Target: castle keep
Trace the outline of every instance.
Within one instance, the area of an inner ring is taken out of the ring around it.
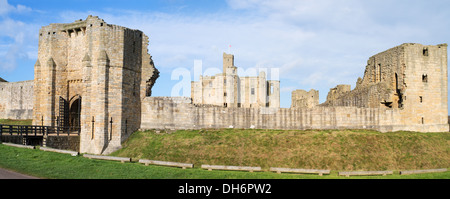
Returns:
[[[66,24],[51,24],[40,29],[38,56],[35,66],[35,81],[15,82],[6,82],[0,78],[0,118],[23,119],[33,119],[33,125],[58,126],[80,132],[79,150],[83,153],[108,154],[120,148],[122,143],[130,134],[139,129],[192,129],[215,128],[304,129],[370,129],[386,132],[403,130],[426,132],[449,132],[448,117],[447,80],[447,44],[435,45],[403,44],[370,57],[367,63],[363,78],[359,78],[353,91],[350,85],[338,85],[329,91],[326,102],[319,104],[319,92],[315,90],[306,91],[298,90],[293,91],[291,108],[280,108],[280,81],[267,80],[264,72],[252,77],[238,77],[233,55],[223,53],[223,73],[211,77],[201,76],[199,81],[192,83],[191,98],[183,97],[151,97],[151,90],[159,74],[148,51],[148,38],[143,32],[107,23],[98,17],[89,16],[85,19]]]
[[[266,80],[266,75],[264,71],[260,72],[259,76],[253,77],[239,77],[237,73],[237,68],[234,64],[234,55],[223,53],[223,73],[212,76],[200,76],[200,80],[191,84],[191,97],[194,104],[207,104],[226,107],[246,107],[250,108],[265,107],[280,108],[280,82],[275,80]]]

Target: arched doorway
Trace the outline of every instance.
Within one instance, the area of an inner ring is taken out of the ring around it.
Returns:
[[[81,114],[81,96],[77,95],[72,98],[69,103],[70,104],[69,113],[69,130],[74,131],[79,131],[81,126],[80,118]]]

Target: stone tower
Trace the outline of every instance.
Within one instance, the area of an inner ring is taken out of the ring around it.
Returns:
[[[237,68],[234,64],[234,55],[230,54],[223,53],[223,72],[229,75],[237,75]]]
[[[95,16],[89,16],[84,20],[78,20],[73,23],[63,24],[51,24],[40,29],[39,34],[39,40],[38,59],[35,66],[33,123],[38,125],[43,124],[49,126],[63,126],[80,130],[80,153],[107,154],[120,148],[122,143],[129,135],[140,127],[141,119],[141,100],[145,97],[151,95],[151,89],[159,75],[148,52],[148,37],[141,31],[110,24]]]
[[[331,90],[327,99],[323,106],[350,106],[387,109],[394,110],[401,115],[394,123],[399,124],[392,129],[420,131],[423,132],[445,132],[449,130],[448,121],[448,102],[447,90],[448,86],[447,55],[447,44],[433,45],[425,45],[413,43],[406,43],[377,54],[369,58],[363,77],[358,79],[354,90],[346,89],[339,89],[339,86]]]
[[[265,71],[262,71],[256,76],[246,76],[242,77],[238,76],[237,71],[238,68],[234,65],[234,55],[223,53],[223,72],[214,76],[200,76],[199,81],[191,81],[191,97],[194,104],[205,104],[225,107],[246,108],[257,108],[261,107],[280,108],[280,81],[276,80],[267,80]]]

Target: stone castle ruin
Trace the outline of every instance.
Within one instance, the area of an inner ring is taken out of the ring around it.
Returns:
[[[227,107],[246,107],[250,108],[267,107],[280,108],[280,81],[276,80],[266,80],[266,75],[264,71],[260,72],[259,76],[253,77],[240,77],[237,73],[237,68],[234,64],[234,55],[223,53],[223,73],[212,76],[200,76],[200,81],[193,81],[191,87],[191,97],[194,104],[206,104]]]
[[[437,46],[408,43],[393,48],[378,54],[368,59],[363,79],[358,78],[355,90],[350,90],[350,85],[339,85],[335,88],[331,89],[323,106],[333,107],[338,106],[351,106],[365,108],[378,108],[382,110],[398,110],[399,113],[397,126],[404,126],[397,130],[434,131],[447,131],[448,115],[448,103],[447,89],[448,85],[447,58],[447,44],[435,45]]]
[[[447,44],[437,45],[403,44],[369,58],[363,78],[359,78],[354,89],[347,85],[340,85],[331,89],[325,103],[318,104],[318,91],[312,90],[308,92],[301,90],[293,91],[291,108],[280,108],[279,99],[280,81],[267,80],[264,72],[255,77],[238,77],[234,64],[234,56],[224,53],[224,73],[211,77],[200,77],[200,81],[192,83],[192,98],[184,97],[151,97],[151,90],[159,76],[148,50],[148,38],[143,32],[109,24],[97,17],[89,16],[85,19],[66,24],[51,24],[40,29],[38,57],[35,66],[35,80],[21,82],[0,81],[0,118],[23,119],[33,119],[33,125],[61,126],[80,132],[79,150],[83,153],[108,154],[120,148],[122,143],[130,134],[139,129],[196,129],[213,128],[304,129],[372,129],[384,132],[404,130],[408,131],[437,132],[449,131],[447,96]]]

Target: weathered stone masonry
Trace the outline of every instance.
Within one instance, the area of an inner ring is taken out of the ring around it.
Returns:
[[[355,90],[350,90],[350,86],[340,85],[333,89],[331,89],[326,102],[321,106],[348,106],[387,109],[398,109],[400,114],[397,125],[403,126],[402,130],[423,131],[427,132],[440,131],[448,131],[448,103],[447,90],[448,86],[447,57],[447,44],[433,45],[426,45],[410,43],[406,43],[377,54],[369,58],[363,78],[358,78]]]
[[[148,51],[148,37],[141,31],[109,24],[97,17],[90,16],[85,20],[80,20],[67,24],[51,24],[42,28],[39,32],[39,46],[38,59],[35,66],[33,123],[53,126],[62,124],[81,128],[80,139],[80,152],[86,152],[98,154],[112,152],[121,147],[121,143],[133,132],[139,129],[141,121],[141,99],[150,94],[150,90],[158,76],[158,72],[154,66]],[[61,104],[67,103],[69,114],[61,115]]]
[[[33,80],[28,81],[14,82],[0,82],[0,118],[5,119],[32,119],[33,113],[33,97],[34,93],[33,84]]]
[[[402,127],[396,125],[399,121],[399,111],[373,108],[341,107],[290,108],[235,108],[213,107],[199,107],[192,104],[190,98],[180,97],[147,97],[143,102],[143,108],[142,117],[146,119],[142,121],[141,129],[193,129],[216,128],[241,128],[246,129],[250,128],[263,129],[300,129],[298,130],[310,129],[373,129],[385,132],[389,131],[398,130]]]

